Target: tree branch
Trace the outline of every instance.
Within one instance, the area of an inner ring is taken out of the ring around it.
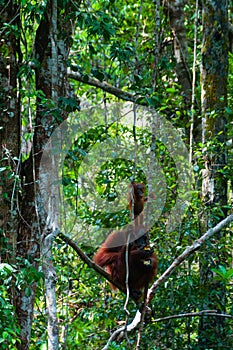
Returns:
[[[141,96],[137,96],[131,93],[127,92],[115,87],[112,85],[104,81],[102,83],[101,81],[86,74],[82,74],[76,71],[72,71],[71,69],[68,69],[68,77],[77,81],[102,89],[102,90],[111,94],[123,100],[134,102],[136,103],[137,101]],[[148,105],[144,102],[141,102],[138,104],[143,105]]]
[[[152,321],[154,323],[163,321],[173,319],[188,317],[194,317],[199,316],[197,317],[206,316],[221,317],[233,319],[233,316],[227,314],[223,314],[219,313],[215,310],[203,310],[199,312],[187,313],[177,315],[173,315],[156,319]],[[122,338],[125,332],[129,332],[133,330],[137,327],[139,323],[141,318],[141,314],[139,310],[138,310],[135,316],[133,321],[128,325],[127,326],[123,326],[113,332],[107,343],[102,350],[107,350],[107,349],[111,342],[115,340],[117,338]]]
[[[228,318],[233,319],[233,316],[228,314],[226,314],[218,313],[217,310],[203,310],[199,312],[187,313],[186,313],[175,315],[173,315],[156,319],[152,321],[154,323],[163,321],[167,320],[180,318],[187,317],[205,316],[211,316]]]
[[[147,299],[147,304],[150,302],[155,294],[156,289],[167,279],[182,262],[187,259],[187,257],[197,250],[212,236],[218,232],[226,226],[233,221],[233,213],[219,223],[214,227],[210,229],[203,235],[198,239],[194,241],[192,245],[187,247],[182,254],[177,257],[170,266],[151,287],[148,292]],[[118,288],[125,293],[121,286],[111,279],[110,275],[104,270],[93,262],[71,239],[62,233],[59,233],[59,236],[74,249],[79,256],[88,266],[92,268],[103,276],[112,283]],[[138,310],[132,322],[128,325],[121,327],[114,332],[106,345],[103,350],[107,349],[108,345],[120,334],[123,332],[129,332],[136,328],[140,322],[141,318],[141,314],[139,310]],[[213,310],[205,310],[198,313],[193,313],[192,316],[209,316],[228,317],[233,318],[230,315],[218,314]],[[184,317],[192,314],[182,314],[184,315],[168,316],[171,318]],[[158,322],[162,319],[158,319],[153,322]],[[162,318],[167,319],[169,318]]]
[[[140,322],[141,318],[141,313],[138,309],[136,313],[136,314],[133,320],[130,324],[126,325],[123,326],[115,330],[112,334],[107,343],[102,349],[103,350],[107,350],[110,343],[114,341],[117,337],[119,339],[123,337],[126,332],[129,332],[135,329]]]
[[[73,248],[75,252],[76,252],[83,262],[85,262],[88,266],[96,271],[100,274],[111,283],[124,293],[126,293],[121,284],[117,283],[116,281],[112,280],[111,276],[103,269],[92,261],[78,246],[75,242],[63,233],[61,232],[59,232],[58,236],[60,236],[62,240],[68,244],[69,246]]]
[[[166,280],[183,261],[186,260],[189,255],[200,248],[209,238],[218,232],[224,227],[228,225],[229,223],[233,221],[233,213],[219,223],[214,227],[210,229],[202,236],[198,239],[194,241],[192,245],[187,247],[182,254],[177,257],[166,271],[161,275],[159,279],[157,279],[150,289],[148,291],[147,300],[147,304],[151,301],[154,295],[156,290],[159,286],[162,283]]]

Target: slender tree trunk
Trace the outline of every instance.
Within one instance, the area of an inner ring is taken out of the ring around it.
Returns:
[[[227,192],[227,181],[223,174],[223,170],[226,163],[226,150],[225,143],[227,122],[224,111],[227,104],[227,86],[228,64],[228,2],[219,0],[206,0],[203,5],[203,15],[202,13],[203,27],[202,64],[201,73],[202,97],[202,113],[203,117],[202,130],[202,140],[206,147],[204,153],[205,168],[203,172],[202,192],[206,207],[206,211],[202,218],[202,225],[204,230],[215,225],[216,221],[220,221],[222,217],[226,216]],[[218,247],[218,240],[224,236],[224,230],[219,233],[216,241],[214,240],[209,244],[207,253],[202,255],[200,262],[200,277],[203,288],[203,309],[214,309],[225,312],[225,289],[222,284],[214,282],[212,268],[224,263],[224,255]],[[201,317],[199,327],[199,343],[200,349],[221,348],[226,345],[226,336],[224,332],[224,318],[215,318]],[[213,344],[213,340],[218,340],[218,344]]]
[[[168,4],[170,23],[173,37],[174,47],[174,51],[176,62],[176,70],[178,81],[181,86],[185,104],[188,110],[191,106],[192,88],[192,79],[190,70],[189,66],[188,51],[188,47],[186,33],[184,12],[185,0],[169,0]]]

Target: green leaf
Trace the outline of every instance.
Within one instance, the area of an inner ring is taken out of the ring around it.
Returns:
[[[13,272],[14,270],[14,268],[12,267],[13,266],[7,263],[0,263],[0,271],[5,270],[6,271]]]
[[[31,289],[27,287],[25,289],[25,294],[27,297],[31,296]]]
[[[166,87],[166,92],[171,93],[175,93],[177,90],[175,88],[171,87],[167,88]]]

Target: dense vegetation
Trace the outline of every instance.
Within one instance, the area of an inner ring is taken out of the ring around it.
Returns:
[[[91,259],[104,237],[112,230],[126,227],[131,220],[127,205],[128,185],[134,179],[147,185],[150,232],[150,241],[159,260],[158,278],[183,251],[206,232],[232,213],[233,163],[232,143],[233,133],[233,82],[232,27],[230,21],[232,14],[232,2],[216,0],[201,3],[190,1],[91,1],[87,2],[63,0],[33,1],[18,0],[6,2],[0,0],[1,25],[0,68],[0,244],[1,252],[0,275],[0,349],[95,349],[104,347],[113,331],[134,318],[138,306],[131,299],[126,306],[129,314],[125,310],[125,294],[111,290],[108,282],[85,262],[65,240],[61,232],[73,240],[77,247]],[[212,350],[233,348],[233,290],[232,223],[229,223],[185,259],[156,290],[156,294],[151,301],[152,316],[141,332],[137,329],[109,344],[109,349],[135,349],[139,332],[141,336],[139,349],[183,349]]]

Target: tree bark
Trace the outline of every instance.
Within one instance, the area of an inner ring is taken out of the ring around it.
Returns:
[[[36,33],[35,44],[35,54],[38,64],[35,70],[37,97],[37,105],[32,149],[29,157],[22,165],[21,177],[23,193],[21,207],[19,230],[17,241],[17,255],[22,258],[21,268],[25,268],[25,262],[36,272],[39,264],[39,258],[43,258],[48,308],[48,331],[52,338],[48,341],[49,349],[56,349],[58,344],[58,330],[56,316],[56,309],[55,286],[56,278],[50,257],[51,253],[52,239],[45,238],[54,232],[56,218],[54,214],[55,210],[51,201],[50,211],[48,214],[41,190],[39,172],[43,149],[55,128],[67,118],[68,112],[59,103],[59,98],[71,96],[71,90],[68,82],[66,62],[68,58],[69,48],[71,44],[72,24],[71,20],[67,20],[67,14],[73,11],[73,2],[67,2],[62,9],[56,6],[56,1],[48,0],[45,11]],[[18,291],[16,310],[21,328],[21,344],[18,344],[18,349],[23,350],[29,349],[31,328],[36,287],[36,274],[34,281],[26,284],[31,293],[26,293],[25,288]],[[53,183],[53,167],[52,160],[48,158],[48,168],[44,169],[44,178],[48,180],[48,184]],[[47,186],[47,198],[53,198],[54,186]],[[77,2],[74,7],[77,8]]]
[[[173,38],[175,59],[176,61],[176,70],[178,81],[181,86],[185,104],[188,110],[191,106],[192,90],[192,81],[191,74],[189,66],[188,53],[188,47],[186,33],[184,13],[185,0],[169,0],[168,5],[170,22]]]
[[[17,94],[17,83],[18,65],[21,55],[18,39],[13,31],[9,31],[3,27],[4,22],[18,27],[18,21],[16,4],[13,2],[8,2],[6,6],[5,4],[0,5],[0,14],[1,12],[0,22],[1,34],[2,38],[0,48],[0,170],[0,234],[0,238],[1,260],[11,262],[15,260],[15,254],[18,216],[15,210],[17,202],[17,186],[16,177],[12,175],[17,173],[19,158],[19,151],[20,129],[19,117],[20,103]]]
[[[228,5],[227,1],[213,0],[206,0],[203,5],[202,19],[203,23],[202,62],[201,72],[202,102],[202,141],[206,146],[203,155],[205,163],[205,168],[203,171],[202,192],[206,207],[206,211],[202,218],[202,227],[203,231],[215,225],[218,217],[226,216],[227,194],[227,180],[223,173],[224,166],[226,165],[226,150],[225,143],[227,122],[224,110],[227,105],[227,87],[228,65]],[[200,278],[203,289],[203,302],[202,309],[215,309],[221,312],[225,312],[225,288],[222,284],[214,282],[212,268],[225,263],[224,252],[220,252],[217,241],[213,240],[209,245],[208,253],[203,254],[200,263]],[[224,323],[224,319],[220,318],[212,319],[204,317],[200,319],[199,328],[199,343],[200,349],[206,349],[213,346],[213,339],[218,340],[220,345],[225,344]],[[224,237],[224,231],[221,231],[217,239]]]

